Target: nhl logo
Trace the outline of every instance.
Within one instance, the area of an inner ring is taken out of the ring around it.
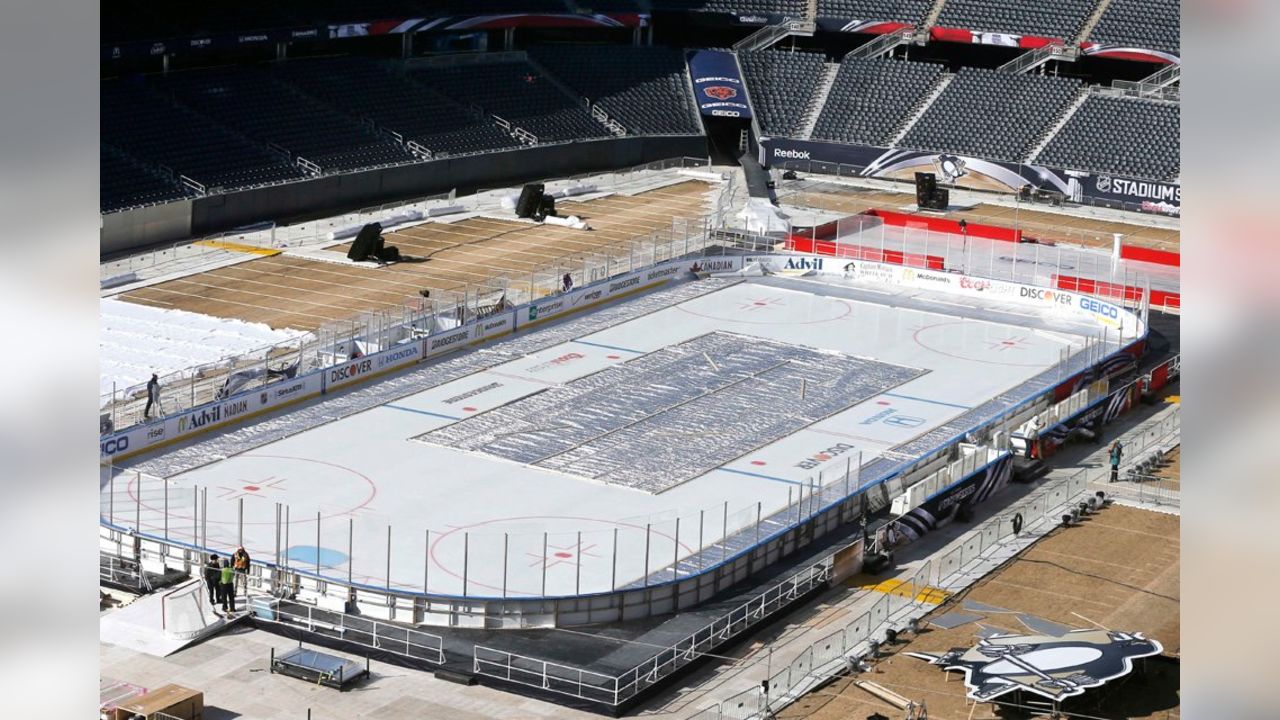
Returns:
[[[1109,176],[1101,175],[1096,178],[1096,187],[1099,192],[1105,192],[1103,193],[1111,192],[1112,188],[1112,178]]]
[[[704,94],[712,98],[722,101],[728,100],[737,96],[738,92],[736,89],[726,86],[712,86],[703,89]]]

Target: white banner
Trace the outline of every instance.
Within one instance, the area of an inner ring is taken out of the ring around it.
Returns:
[[[325,392],[340,388],[378,374],[418,362],[423,358],[422,340],[415,340],[400,344],[379,352],[353,359],[329,368],[325,372]]]
[[[429,357],[464,348],[468,345],[475,328],[475,324],[469,324],[459,328],[431,336],[426,339],[426,355]]]

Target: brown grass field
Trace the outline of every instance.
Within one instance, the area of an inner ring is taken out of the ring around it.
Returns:
[[[1101,718],[1179,718],[1179,680],[1180,620],[1179,517],[1113,505],[1090,517],[1081,527],[1058,529],[970,589],[947,600],[930,614],[930,618],[959,608],[965,599],[1035,616],[1077,629],[1099,625],[1118,630],[1139,631],[1163,643],[1164,655],[1141,662],[1133,673],[1063,703],[1063,711]],[[966,699],[962,673],[947,673],[924,661],[901,654],[903,650],[939,653],[954,647],[970,647],[976,640],[977,622],[947,630],[934,625],[878,662],[872,672],[858,675],[911,700],[925,703],[931,720],[972,720],[1023,717],[1012,710],[985,703],[975,706]],[[855,685],[851,677],[842,677],[779,712],[777,717],[814,720],[860,720],[878,712],[895,720],[904,717],[904,712]],[[989,613],[981,624],[1010,631],[1027,631],[1013,613]]]
[[[556,268],[557,260],[573,261],[606,246],[672,226],[673,218],[699,218],[707,213],[709,183],[688,181],[629,196],[615,195],[584,202],[557,202],[559,215],[578,215],[593,228],[589,231],[479,216],[453,223],[428,223],[385,234],[386,241],[414,259],[380,268],[346,265],[283,255],[258,258],[124,293],[121,300],[267,324],[274,328],[313,330],[329,322],[350,318],[360,312],[395,309],[422,290],[457,290],[469,285],[482,285],[498,276],[524,277],[537,268]],[[350,246],[345,244],[327,249],[346,253]]]

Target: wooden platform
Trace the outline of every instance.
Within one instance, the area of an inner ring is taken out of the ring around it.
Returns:
[[[670,229],[674,218],[699,218],[708,213],[710,183],[687,181],[630,196],[614,195],[584,202],[563,201],[556,204],[559,215],[578,215],[590,225],[591,231],[486,217],[475,217],[452,223],[429,223],[386,234],[387,242],[413,258],[384,268],[351,267],[282,254],[264,257],[124,293],[121,300],[267,324],[274,328],[313,330],[326,323],[349,318],[360,312],[395,309],[422,290],[459,290],[468,285],[481,285],[503,277],[527,282],[530,272],[541,269],[555,273],[558,261],[580,266],[583,256],[659,229]],[[349,243],[328,249],[346,253]]]

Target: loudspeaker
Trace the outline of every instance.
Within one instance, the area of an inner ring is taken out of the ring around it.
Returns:
[[[943,210],[947,210],[949,203],[949,189],[943,188],[936,188],[931,196],[927,205],[930,209]]]
[[[353,241],[347,256],[351,261],[360,262],[365,260],[372,256],[376,256],[382,247],[381,226],[377,221],[363,226]]]
[[[524,186],[517,202],[516,207],[516,211],[517,217],[524,218],[528,218],[534,215],[537,211],[544,193],[544,184],[540,183],[531,183]]]
[[[936,178],[933,173],[915,172],[915,179],[917,198],[917,205],[922,208],[929,207],[930,200],[936,190]]]
[[[537,203],[536,208],[533,214],[533,218],[540,221],[547,216],[556,216],[555,205],[555,198],[548,194],[543,194]]]

